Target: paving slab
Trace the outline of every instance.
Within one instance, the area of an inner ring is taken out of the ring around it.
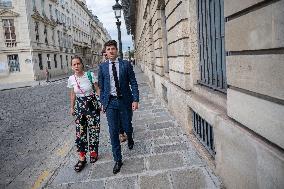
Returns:
[[[133,189],[138,188],[138,177],[136,176],[132,176],[134,177],[126,177],[111,179],[106,181],[106,183],[105,188],[110,189]]]
[[[169,179],[167,173],[157,173],[159,174],[151,175],[141,176],[140,179],[140,188],[143,189],[171,189],[171,184]]]
[[[184,159],[182,155],[183,154],[175,153],[171,153],[169,154],[164,154],[154,155],[146,158],[146,164],[148,165],[148,169],[151,170],[159,170],[175,168],[184,166]]]
[[[108,128],[105,113],[101,117],[101,131],[100,136],[99,159],[94,165],[89,165],[79,174],[74,172],[73,167],[77,160],[74,148],[65,159],[65,163],[60,166],[48,183],[46,187],[59,188],[65,187],[70,188],[86,188],[123,189],[127,188],[132,189],[164,189],[203,188],[221,188],[221,182],[213,173],[202,158],[198,155],[197,151],[187,135],[179,124],[169,112],[160,98],[156,98],[148,85],[148,81],[144,74],[136,67],[135,70],[140,92],[140,107],[138,111],[134,112],[133,118],[134,136],[135,145],[133,149],[129,150],[126,142],[122,144],[123,165],[120,172],[115,175],[112,172],[114,164],[112,157],[111,146],[109,140]]]
[[[208,174],[204,168],[191,168],[193,169],[188,169],[173,171],[170,173],[173,186],[174,189],[188,189],[189,187],[192,189],[201,189],[199,188],[206,189],[212,189],[217,188],[214,183],[210,178]]]

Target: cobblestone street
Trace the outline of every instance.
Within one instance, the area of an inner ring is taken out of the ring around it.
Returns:
[[[68,107],[69,101],[67,96],[66,79],[51,83],[43,83],[43,85],[39,86],[9,90],[0,92],[0,132],[1,140],[0,153],[1,157],[0,161],[1,165],[0,170],[0,188],[9,188],[13,189],[36,188],[42,184],[61,163],[70,150],[73,145],[74,140],[71,126],[66,127],[72,121],[72,117],[68,115]]]
[[[128,189],[137,188],[145,189],[154,188],[175,188],[179,189],[198,188],[220,188],[221,184],[218,179],[198,154],[185,133],[180,126],[163,105],[159,99],[154,96],[148,85],[148,81],[140,70],[136,69],[136,76],[139,82],[140,98],[140,109],[134,113],[134,121],[133,119],[135,145],[131,152],[127,147],[127,142],[122,145],[123,155],[123,165],[120,173],[115,175],[111,172],[114,164],[112,157],[111,148],[109,140],[107,124],[105,115],[102,116],[99,155],[99,160],[92,166],[89,162],[85,168],[81,173],[76,173],[72,168],[77,161],[76,150],[74,146],[67,157],[45,186],[47,188],[75,188],[73,189],[94,188],[98,189],[103,188]],[[70,138],[74,135],[70,134]]]

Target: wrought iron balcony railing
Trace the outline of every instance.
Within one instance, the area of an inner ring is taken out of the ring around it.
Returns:
[[[6,47],[10,47],[8,48],[13,47],[17,47],[17,42],[5,42]]]

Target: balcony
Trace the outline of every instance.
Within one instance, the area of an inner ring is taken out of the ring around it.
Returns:
[[[17,47],[17,42],[5,42],[6,47],[10,48]]]

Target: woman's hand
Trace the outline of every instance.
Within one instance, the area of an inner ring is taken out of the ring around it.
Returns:
[[[97,95],[100,96],[100,90],[97,82],[95,82],[94,85]]]
[[[104,113],[105,113],[103,105],[101,105],[101,112]]]
[[[70,108],[70,113],[73,117],[75,115],[75,111],[74,108]]]

